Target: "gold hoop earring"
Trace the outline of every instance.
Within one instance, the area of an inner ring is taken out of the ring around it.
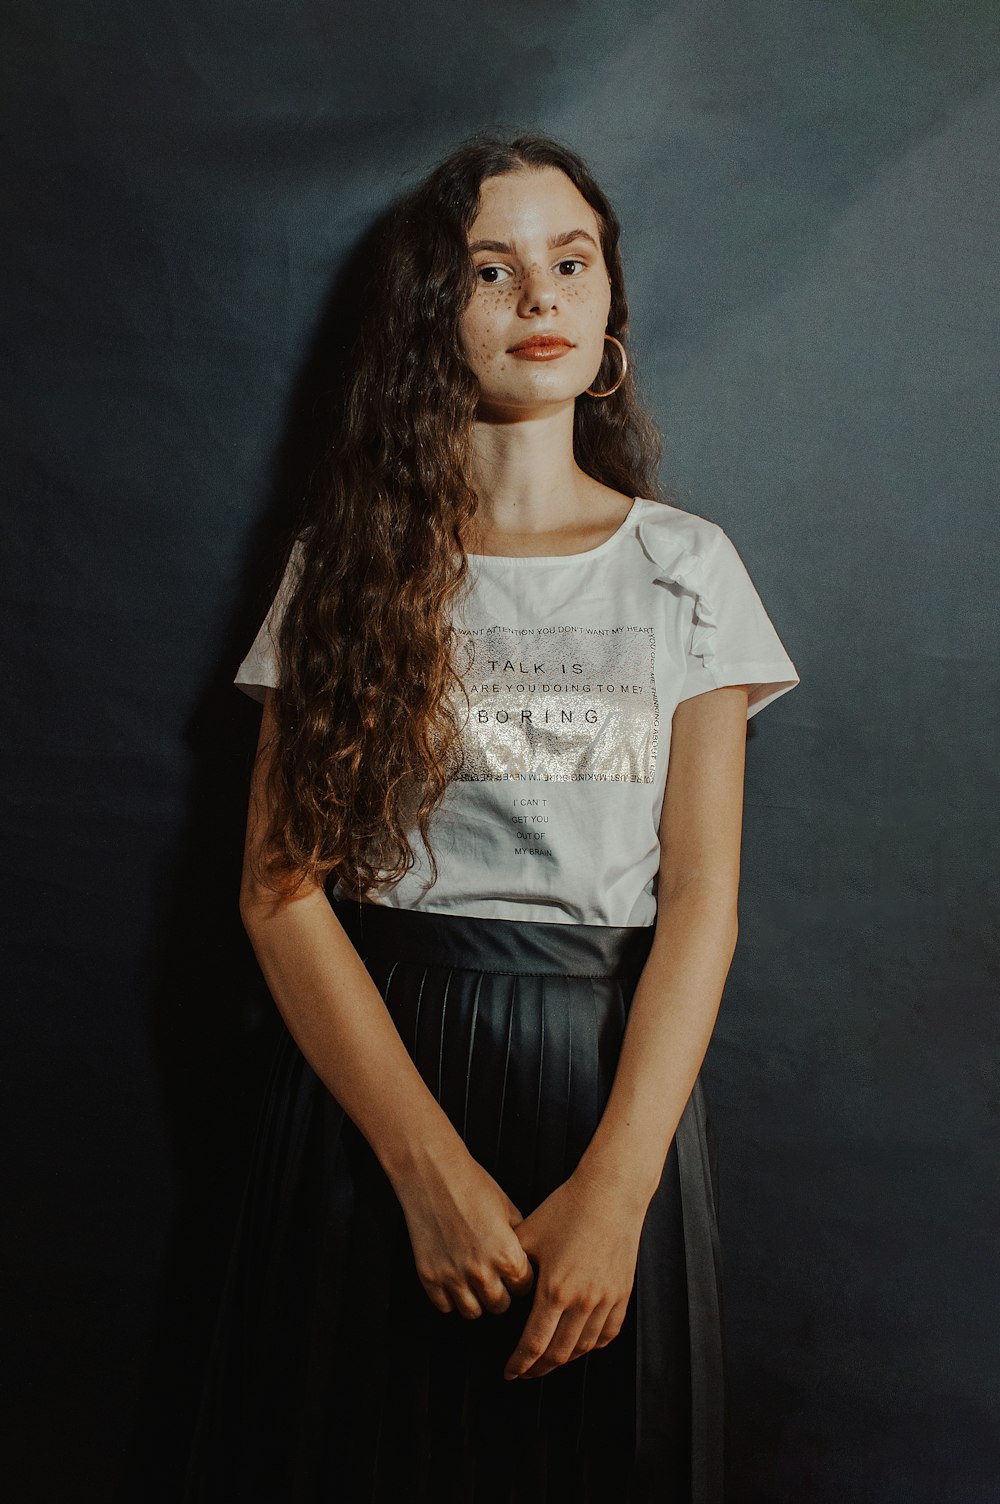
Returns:
[[[586,389],[587,394],[600,398],[609,396],[618,389],[624,379],[628,366],[628,362],[625,349],[621,342],[615,337],[605,333],[604,339],[609,340],[618,347],[621,354],[622,369],[618,379],[612,387],[604,392],[594,391],[590,388]]]

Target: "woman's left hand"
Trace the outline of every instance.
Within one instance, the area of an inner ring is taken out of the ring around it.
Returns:
[[[538,1377],[596,1348],[606,1346],[620,1331],[634,1282],[639,1242],[647,1206],[633,1195],[596,1177],[569,1177],[513,1229],[526,1253],[538,1269],[532,1307],[517,1347],[505,1365],[504,1378]]]

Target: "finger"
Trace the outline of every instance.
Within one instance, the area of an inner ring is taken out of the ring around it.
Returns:
[[[534,1278],[533,1266],[515,1241],[515,1254],[497,1257],[494,1268],[469,1273],[468,1282],[483,1307],[494,1314],[502,1314],[512,1305],[512,1295],[520,1295],[531,1288]]]
[[[595,1308],[583,1325],[573,1349],[565,1361],[569,1362],[589,1352],[599,1345],[599,1340],[606,1325],[613,1306],[611,1302],[605,1301]]]
[[[431,1303],[443,1314],[451,1313],[454,1307],[446,1291],[439,1287],[431,1286],[421,1281]]]
[[[518,1377],[535,1363],[546,1350],[562,1316],[562,1308],[542,1295],[537,1289],[536,1296],[518,1344],[505,1365],[504,1377],[511,1379]]]
[[[483,1313],[482,1307],[474,1292],[467,1286],[456,1286],[451,1288],[449,1292],[454,1305],[460,1316],[468,1320],[480,1318]]]
[[[508,1289],[515,1295],[524,1295],[530,1291],[535,1281],[535,1266],[525,1253],[522,1261],[511,1273],[507,1269],[501,1270],[501,1275]]]
[[[603,1347],[619,1335],[624,1319],[628,1303],[627,1299],[612,1306],[599,1337],[595,1343],[595,1347]]]
[[[482,1307],[493,1314],[501,1314],[509,1308],[512,1302],[510,1293],[506,1285],[497,1274],[492,1279],[482,1276],[478,1279],[470,1282]]]
[[[541,1377],[568,1362],[575,1351],[588,1316],[588,1311],[565,1309],[546,1348],[521,1374],[522,1380]]]

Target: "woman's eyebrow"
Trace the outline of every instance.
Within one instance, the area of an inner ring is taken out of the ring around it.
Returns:
[[[597,243],[589,233],[582,229],[574,229],[549,237],[547,245],[551,249],[565,245],[579,239],[587,240],[598,250]],[[501,241],[486,239],[480,239],[470,243],[469,248],[470,253],[482,250],[495,252],[503,254],[512,254],[513,250],[511,246]]]

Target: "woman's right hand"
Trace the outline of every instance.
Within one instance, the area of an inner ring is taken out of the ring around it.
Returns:
[[[489,1173],[471,1155],[463,1144],[459,1149],[428,1159],[395,1188],[406,1220],[419,1277],[431,1302],[443,1313],[455,1310],[466,1319],[479,1318],[485,1310],[498,1315],[510,1308],[512,1294],[526,1294],[534,1284],[535,1270],[512,1229],[524,1219],[515,1205]]]

